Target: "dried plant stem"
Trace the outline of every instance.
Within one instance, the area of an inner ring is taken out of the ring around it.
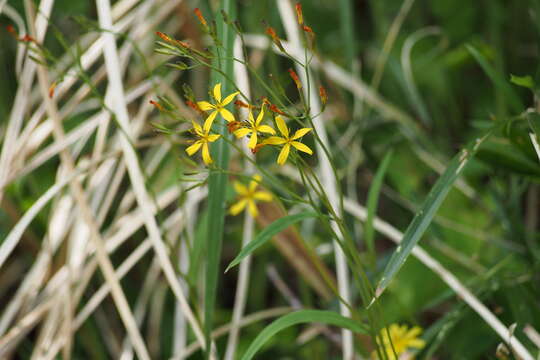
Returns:
[[[322,108],[314,85],[309,86],[308,75],[309,67],[303,68],[296,63],[297,71],[303,84],[304,97],[309,100],[310,108],[310,112],[316,132],[324,146],[328,148],[329,143],[324,124],[325,115],[321,113]],[[330,203],[336,214],[340,215],[340,211],[339,196],[336,181],[329,158],[321,145],[317,142],[317,152],[320,164],[319,173]],[[334,240],[333,245],[336,264],[336,270],[338,290],[341,297],[347,303],[351,303],[351,299],[348,268],[345,255],[338,241]],[[294,11],[289,0],[277,0],[278,7],[287,36],[291,45],[297,48],[303,48],[300,38],[299,29],[295,21]],[[352,360],[354,356],[354,352],[353,335],[351,331],[342,328],[343,346],[343,359],[348,360]],[[350,317],[351,313],[346,304],[340,303],[340,311],[343,316]],[[338,224],[332,220],[331,227],[336,234],[341,234]],[[321,114],[317,117],[313,118],[316,114]]]
[[[139,205],[145,220],[146,228],[161,266],[170,286],[181,305],[184,313],[198,340],[204,344],[204,336],[198,323],[183,293],[161,237],[158,226],[153,214],[153,203],[145,187],[144,178],[138,163],[137,156],[128,138],[130,133],[129,118],[125,101],[124,91],[120,74],[120,67],[115,39],[112,32],[103,32],[102,36],[104,43],[104,51],[106,68],[113,97],[110,104],[117,117],[118,122],[123,131],[120,141],[130,179]],[[100,26],[104,29],[112,29],[112,18],[109,0],[96,0]]]
[[[233,360],[235,356],[241,321],[244,314],[247,297],[247,292],[249,285],[249,276],[251,265],[251,256],[247,256],[241,263],[239,267],[237,288],[236,289],[232,320],[224,358],[226,360]],[[249,100],[251,97],[248,74],[245,65],[237,62],[234,67],[235,82],[239,89]],[[242,241],[242,247],[252,240],[254,228],[254,220],[249,211],[245,211]],[[241,42],[238,36],[234,43],[234,58],[245,61]],[[249,161],[244,161],[244,168],[247,175],[253,174],[254,170],[253,164]],[[247,147],[248,139],[244,138],[243,144],[244,156],[253,159],[254,157]],[[240,111],[240,118],[245,120],[248,116],[248,110],[243,107]]]
[[[121,288],[119,281],[114,273],[114,269],[106,251],[104,244],[90,207],[86,198],[84,190],[79,180],[75,177],[70,183],[70,188],[77,204],[82,217],[89,229],[100,267],[103,272],[105,278],[111,287],[111,291],[119,313],[133,342],[138,354],[141,359],[150,359],[149,355],[141,335],[137,327],[126,298]],[[65,136],[56,104],[48,95],[48,90],[50,87],[50,82],[45,67],[38,65],[37,70],[40,90],[49,116],[53,121],[54,129],[54,136],[56,140],[62,142]],[[60,154],[62,163],[69,175],[75,171],[75,164],[73,159],[68,151],[64,149]],[[32,5],[26,0],[25,4],[27,9],[31,9]],[[31,32],[35,34],[35,29],[32,28],[32,22],[30,22]]]

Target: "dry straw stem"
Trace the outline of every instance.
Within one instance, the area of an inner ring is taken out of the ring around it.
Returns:
[[[296,63],[296,70],[300,75],[301,81],[304,85],[303,89],[305,98],[309,99],[310,109],[310,115],[313,119],[313,124],[318,135],[325,148],[329,147],[328,137],[324,125],[325,118],[324,113],[320,114],[322,110],[319,97],[316,91],[316,87],[312,84],[308,87],[308,79],[309,67],[304,68]],[[320,166],[318,170],[324,187],[334,212],[340,216],[339,196],[335,177],[328,157],[321,144],[317,143],[317,150]],[[295,14],[290,0],[277,0],[277,4],[288,39],[292,46],[305,51],[300,38],[299,27],[295,20]],[[335,257],[338,291],[340,295],[347,304],[351,302],[350,288],[348,270],[345,254],[337,241],[333,240],[333,245]],[[343,343],[343,358],[347,360],[352,360],[354,356],[354,352],[353,335],[351,331],[342,329]],[[349,308],[345,304],[340,303],[340,311],[343,316],[350,317],[351,314]],[[334,221],[330,223],[336,234],[340,234],[339,226]],[[319,117],[313,117],[319,113]]]
[[[103,272],[105,278],[111,287],[113,297],[120,315],[133,342],[139,356],[143,359],[149,359],[148,352],[135,322],[128,303],[122,290],[119,282],[114,273],[114,269],[105,249],[105,247],[82,186],[78,179],[74,178],[70,184],[71,192],[75,199],[82,217],[89,229],[100,267]],[[37,68],[39,82],[39,86],[49,117],[53,120],[54,130],[54,137],[59,141],[63,141],[65,135],[63,129],[55,102],[48,96],[48,89],[51,87],[46,68],[40,65]],[[62,163],[69,175],[75,171],[75,164],[71,155],[67,150],[63,150],[60,154]],[[31,11],[32,4],[26,0],[25,5],[27,12]],[[33,29],[33,22],[30,21],[31,34],[35,36],[35,29]],[[71,327],[70,314],[67,318],[69,328]],[[67,286],[71,286],[68,281]],[[66,341],[69,345],[70,340]]]
[[[29,58],[28,52],[25,59],[25,64],[15,98],[14,104],[11,110],[0,156],[0,184],[4,183],[6,177],[8,176],[10,167],[16,154],[15,145],[20,132],[30,96],[30,91],[36,68],[36,63]],[[54,1],[52,0],[44,0],[40,2],[39,11],[39,16],[32,25],[35,27],[34,38],[40,43],[42,43],[46,33],[48,22]],[[2,201],[3,193],[3,189],[0,189],[0,202]]]
[[[540,146],[538,142],[538,136],[534,133],[530,133],[529,135],[532,143],[536,152],[537,155],[540,161]]]
[[[242,262],[239,267],[238,278],[230,330],[224,358],[226,360],[233,360],[235,357],[239,334],[241,321],[244,314],[247,298],[247,293],[249,286],[249,278],[251,263],[251,256],[247,256]],[[251,98],[248,74],[246,66],[239,62],[235,62],[234,67],[234,78],[239,91],[249,99]],[[249,211],[245,211],[242,238],[242,247],[252,240],[254,229],[254,220]],[[233,53],[235,58],[245,62],[241,39],[237,36],[235,39]],[[243,138],[243,155],[254,160],[254,156],[247,146],[249,139]],[[244,161],[244,170],[247,175],[253,175],[254,171],[254,165],[249,161]],[[242,108],[239,111],[241,120],[248,118],[248,109]]]
[[[435,273],[462,299],[499,335],[504,342],[508,342],[519,357],[524,360],[535,360],[532,356],[522,344],[503,323],[460,282],[455,276],[432,257],[420,246],[415,246],[411,253],[420,261]],[[401,232],[388,223],[377,217],[373,220],[375,229],[399,245],[403,236]],[[365,221],[367,217],[367,210],[362,206],[350,199],[345,199],[344,205],[346,211],[360,220]]]
[[[204,345],[204,336],[198,323],[183,293],[164,245],[156,220],[153,215],[154,206],[144,184],[144,178],[138,163],[137,156],[127,136],[131,134],[129,120],[121,77],[120,65],[114,35],[110,32],[103,32],[102,36],[104,43],[104,54],[110,89],[114,97],[110,104],[117,117],[119,125],[124,132],[120,138],[124,158],[137,200],[143,214],[147,231],[168,282],[183,309],[185,315],[199,341]],[[112,20],[109,0],[96,0],[100,26],[104,29],[112,29]]]
[[[82,132],[77,135],[73,129],[66,138],[69,139],[69,143],[62,144],[54,143],[41,151],[28,162],[25,157],[45,141],[52,131],[52,119],[47,119],[37,126],[45,110],[42,103],[34,113],[15,145],[17,157],[21,164],[26,164],[22,170],[16,169],[14,162],[9,169],[9,177],[0,182],[0,188],[4,188],[8,183],[21,176],[28,173],[56,154],[62,148],[78,140],[93,131],[95,126],[102,122],[107,120],[110,115],[107,111],[103,110],[76,128]],[[136,31],[133,39],[136,40],[143,37],[142,30],[148,30],[153,24],[157,23],[170,14],[170,12],[181,0],[167,1],[160,9],[154,18],[141,26],[136,26],[140,31]],[[87,71],[97,60],[101,54],[103,46],[102,38],[98,38],[80,57],[81,68]],[[58,85],[55,91],[55,98],[60,100],[79,79],[77,75],[77,70],[75,66],[68,70],[63,82]],[[90,87],[85,83],[64,107],[61,116],[62,120],[67,114],[73,113],[79,103],[90,91]],[[152,88],[153,79],[143,81],[126,94],[126,102],[130,103]],[[114,26],[114,32],[126,31],[127,27],[136,24],[136,14],[130,13],[118,21]],[[129,10],[135,2],[131,0],[124,0],[114,5],[113,16],[117,18],[124,15],[124,11]],[[105,75],[105,69],[101,66],[96,72]],[[125,49],[129,49],[129,42],[123,45]],[[67,54],[65,60],[72,60]],[[124,59],[128,54],[124,53]]]

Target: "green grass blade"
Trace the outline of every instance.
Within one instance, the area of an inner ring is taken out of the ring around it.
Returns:
[[[205,358],[208,359],[210,354],[211,333],[213,328],[214,313],[217,295],[217,290],[224,224],[224,219],[226,214],[225,199],[227,180],[226,172],[222,171],[228,169],[229,155],[229,148],[227,142],[222,139],[212,144],[211,150],[215,163],[215,169],[210,171],[208,182],[209,193],[208,198],[208,222],[206,242],[207,256],[205,279],[204,329],[206,347]],[[216,17],[219,41],[223,45],[225,52],[217,65],[226,74],[233,76],[233,55],[234,31],[227,25],[218,10]],[[229,83],[224,75],[214,72],[212,76],[213,84],[221,82],[223,93],[227,94],[234,89],[233,84]],[[232,17],[235,13],[234,0],[224,0],[220,9],[226,12]],[[225,126],[217,123],[216,128],[223,137],[230,136]]]
[[[378,201],[380,192],[386,171],[393,155],[393,151],[388,151],[378,168],[371,185],[368,193],[367,206],[368,215],[365,224],[364,239],[365,237],[366,246],[371,260],[375,260],[374,231],[374,227],[373,223],[376,214]]]
[[[258,234],[256,238],[250,242],[244,247],[233,261],[227,266],[226,272],[238,264],[246,257],[261,246],[263,245],[275,235],[282,231],[291,225],[306,218],[315,217],[320,216],[314,212],[302,212],[300,213],[283,217],[275,221]]]
[[[494,67],[489,63],[485,56],[481,53],[474,47],[470,45],[466,45],[467,50],[468,50],[481,67],[496,87],[498,87],[502,93],[504,93],[507,100],[513,111],[517,113],[521,112],[524,108],[523,104],[518,96],[505,77],[498,73]]]
[[[380,296],[385,289],[407,259],[413,249],[425,232],[443,201],[449,192],[452,186],[468,163],[473,158],[482,142],[489,136],[489,132],[486,136],[477,139],[473,146],[468,147],[457,154],[451,161],[445,171],[437,181],[429,193],[421,209],[415,216],[406,231],[400,244],[396,249],[385,269],[382,277],[377,287],[373,301]]]
[[[255,339],[251,344],[242,358],[242,360],[251,360],[259,349],[271,338],[283,329],[302,323],[320,323],[328,325],[333,325],[338,327],[345,328],[357,333],[367,334],[368,330],[365,326],[349,318],[344,317],[335,312],[320,310],[301,310],[283,316],[273,322],[264,329]]]

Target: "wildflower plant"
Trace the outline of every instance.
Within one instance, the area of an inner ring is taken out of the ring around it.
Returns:
[[[314,160],[303,157],[314,155],[312,147],[305,143],[319,144],[322,149],[326,149],[315,129],[313,122],[318,114],[311,114],[304,92],[312,85],[308,68],[310,59],[298,59],[291,56],[285,49],[275,29],[267,25],[265,32],[276,46],[290,61],[304,69],[309,84],[303,84],[297,72],[290,67],[287,71],[296,91],[291,94],[299,100],[300,104],[283,90],[288,84],[266,83],[261,75],[244,60],[235,58],[249,70],[253,80],[263,91],[258,101],[246,97],[232,80],[216,64],[222,54],[231,52],[223,44],[214,28],[204,17],[200,10],[196,9],[195,13],[201,24],[201,28],[214,40],[213,50],[194,49],[188,42],[174,39],[163,33],[156,34],[164,41],[159,41],[157,50],[160,54],[184,58],[192,62],[191,66],[182,65],[181,70],[188,70],[195,66],[205,66],[222,77],[228,83],[228,87],[237,89],[223,95],[223,82],[212,83],[208,100],[195,100],[190,88],[186,92],[186,104],[196,111],[192,119],[188,119],[192,125],[191,132],[198,138],[184,150],[191,157],[201,149],[203,163],[213,171],[229,171],[219,167],[220,163],[214,163],[210,144],[222,142],[241,158],[252,164],[261,175],[237,174],[240,178],[248,176],[250,180],[247,186],[237,180],[232,183],[238,198],[229,206],[229,214],[234,216],[246,209],[253,218],[258,218],[260,213],[257,203],[274,201],[284,206],[282,200],[298,203],[308,211],[313,211],[327,229],[331,229],[331,221],[337,222],[340,235],[331,230],[334,238],[348,254],[348,261],[355,275],[355,281],[362,292],[365,305],[373,293],[344,222],[338,215],[338,211],[330,203],[326,191],[312,168]],[[272,173],[266,159],[275,156],[277,164],[281,167],[288,162],[296,168],[304,186],[305,195],[301,196],[290,188],[278,177]],[[321,277],[328,287],[334,291],[335,296],[343,302],[360,322],[368,321],[373,328],[380,328],[381,324],[371,316],[362,320],[355,306],[342,298],[332,282],[320,273]],[[296,7],[299,25],[304,34],[310,34],[305,40],[312,40],[314,34],[301,15],[301,7]],[[247,119],[226,108],[234,102],[238,108],[248,108]],[[242,38],[242,34],[237,23],[230,21],[226,13],[222,13],[225,22]],[[328,96],[323,86],[317,85],[320,100],[323,106],[327,103]],[[293,214],[279,220],[285,223],[303,218]],[[215,133],[218,127],[227,129],[227,133]],[[314,51],[313,41],[307,41],[310,51]],[[237,140],[247,139],[247,149]],[[247,158],[249,152],[256,154],[254,158]],[[368,313],[378,310],[376,305]],[[269,190],[262,190],[263,185]]]

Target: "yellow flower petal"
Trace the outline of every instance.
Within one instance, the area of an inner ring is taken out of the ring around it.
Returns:
[[[258,126],[261,122],[264,116],[264,103],[261,108],[261,110],[258,116],[257,117],[257,121],[256,119],[255,125]]]
[[[221,110],[220,108],[220,113],[224,119],[228,122],[232,122],[235,121],[235,117],[234,116],[229,110],[222,108]]]
[[[257,144],[257,135],[256,131],[253,131],[251,135],[250,142],[249,140],[248,146],[250,149],[254,149]]]
[[[297,130],[293,136],[291,138],[292,140],[296,140],[296,139],[300,138],[306,134],[313,129],[309,128],[302,128],[298,130]]]
[[[285,139],[281,137],[273,136],[271,137],[270,137],[265,140],[264,139],[264,144],[275,145],[280,145],[286,143],[286,139]]]
[[[244,209],[247,204],[247,200],[245,199],[241,199],[236,203],[231,206],[229,210],[230,214],[234,215],[234,216],[238,214]]]
[[[257,127],[257,129],[259,132],[266,133],[274,135],[275,134],[275,130],[271,127],[267,125],[261,125]]]
[[[211,134],[209,135],[208,136],[208,142],[213,142],[219,139],[221,135],[219,134]]]
[[[406,334],[405,337],[408,338],[415,338],[422,333],[422,329],[418,326],[415,326],[409,330]]]
[[[238,92],[234,92],[226,97],[221,103],[222,106],[225,106],[229,104],[234,98],[235,97],[240,93]]]
[[[272,195],[268,192],[262,191],[258,191],[253,194],[253,198],[257,200],[264,201],[271,201],[272,199]]]
[[[291,145],[300,151],[310,154],[310,155],[313,154],[312,150],[306,145],[300,142],[297,141],[293,141],[292,140]]]
[[[213,111],[207,118],[205,121],[203,126],[204,132],[208,133],[211,128],[212,125],[214,120],[216,117],[218,112],[217,111]]]
[[[234,134],[237,138],[241,138],[247,135],[252,132],[252,130],[247,128],[242,128],[235,131],[234,130]]]
[[[214,98],[219,104],[221,101],[221,83],[219,83],[214,86],[213,91]]]
[[[203,132],[201,126],[199,124],[192,120],[192,123],[193,129],[198,136],[202,136],[203,134]]]
[[[255,203],[253,200],[249,199],[248,202],[248,210],[253,218],[256,218],[258,214],[258,211]]]
[[[204,143],[203,147],[202,148],[202,154],[203,162],[207,165],[212,163],[212,157],[211,159],[208,143]]]
[[[407,347],[412,348],[421,349],[425,347],[425,341],[421,339],[417,338],[406,341],[408,342],[407,343]]]
[[[276,116],[276,118],[275,118],[277,126],[281,133],[285,138],[288,138],[289,136],[289,131],[285,123],[285,122],[281,116]]]
[[[248,190],[246,186],[240,183],[235,181],[234,183],[233,181],[233,186],[237,194],[238,193],[240,195],[246,195],[248,192]]]
[[[199,140],[187,148],[185,150],[188,155],[191,156],[199,150],[202,145],[202,142]]]
[[[249,184],[249,192],[254,192],[254,191],[259,185],[261,181],[261,177],[259,175],[255,175],[252,179]]]
[[[197,104],[201,110],[206,111],[213,109],[215,109],[215,106],[212,104],[206,101],[198,101]]]
[[[277,162],[280,165],[286,164],[285,163],[288,157],[290,149],[290,145],[288,144],[286,144],[282,149],[278,157]]]

